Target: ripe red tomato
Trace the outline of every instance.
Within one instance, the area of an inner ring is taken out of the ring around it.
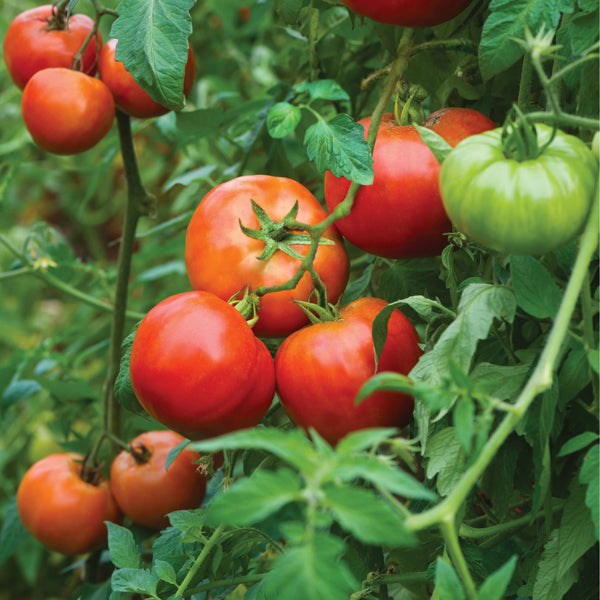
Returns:
[[[346,6],[358,14],[382,23],[411,27],[429,27],[441,24],[455,17],[469,5],[472,0],[342,0]]]
[[[185,259],[188,276],[193,288],[207,290],[226,300],[249,285],[251,289],[285,283],[296,273],[301,260],[278,249],[269,259],[258,260],[265,247],[265,242],[249,237],[241,230],[240,223],[251,229],[259,229],[259,221],[252,209],[252,199],[275,221],[281,221],[298,201],[299,208],[297,220],[309,224],[317,224],[327,217],[327,213],[312,194],[301,184],[291,179],[262,175],[252,175],[237,178],[217,186],[202,199],[189,224],[186,237]],[[253,331],[258,335],[269,337],[282,337],[306,324],[309,320],[294,300],[306,301],[314,290],[310,274],[305,273],[294,290],[269,293],[260,299],[258,319]],[[336,303],[348,282],[349,262],[341,237],[335,228],[330,228],[323,236],[333,244],[319,246],[314,263],[314,267],[327,288],[329,302]],[[289,243],[292,249],[303,256],[308,252],[308,244]],[[284,240],[290,232],[283,231]]]
[[[206,477],[199,471],[196,463],[200,458],[200,454],[189,448],[184,449],[171,464],[167,470],[165,466],[169,451],[186,439],[173,431],[166,430],[145,432],[130,442],[134,453],[124,450],[112,462],[110,474],[110,488],[123,514],[134,522],[150,528],[162,529],[169,525],[167,514],[177,510],[193,509],[199,507],[204,499],[206,490]]]
[[[117,107],[128,115],[138,118],[149,118],[159,116],[167,113],[169,109],[153,100],[148,93],[139,86],[121,62],[115,60],[115,52],[117,44],[117,39],[111,39],[101,49],[99,59],[99,71],[100,77],[108,87],[112,93]],[[196,76],[196,61],[195,56],[190,45],[188,53],[188,61],[185,69],[183,91],[186,97],[191,92]]]
[[[20,518],[24,526],[37,540],[53,550],[69,555],[84,553],[93,550],[106,542],[107,532],[105,521],[120,522],[122,516],[112,495],[107,481],[102,479],[97,483],[88,483],[81,478],[83,456],[75,453],[60,453],[50,455],[35,463],[26,473],[20,483],[17,493],[17,506]]]
[[[73,64],[73,57],[77,54],[94,25],[94,21],[88,16],[81,14],[71,15],[67,22],[63,17],[53,14],[53,5],[43,5],[26,11],[18,15],[10,24],[3,42],[3,52],[8,71],[15,84],[22,90],[34,74],[43,69],[56,67],[71,68],[80,68]],[[94,75],[97,68],[97,53],[102,44],[101,35],[98,31],[88,44],[82,57],[81,71],[89,75]]]
[[[79,72],[64,68],[52,68],[39,71],[30,79],[24,90],[21,103],[22,116],[26,126],[36,144],[46,151],[61,155],[74,154],[88,150],[99,142],[110,130],[115,114],[114,102],[110,91],[102,81]]]
[[[439,193],[439,177],[440,165],[412,125],[397,125],[393,113],[384,114],[376,140],[373,155],[374,180],[372,185],[361,187],[357,194],[350,215],[336,222],[337,227],[347,240],[361,249],[372,254],[389,258],[407,258],[433,256],[439,254],[447,243],[445,234],[452,230]],[[491,120],[474,110],[451,108],[432,113],[424,124],[446,139],[451,146],[466,137],[496,127]],[[327,172],[325,176],[325,197],[328,208],[332,211],[345,197],[351,182]],[[360,121],[365,127],[365,138],[370,127],[370,117]]]
[[[293,422],[304,429],[313,428],[329,443],[334,444],[352,431],[372,427],[403,427],[409,422],[414,408],[414,399],[409,395],[391,392],[377,392],[368,396],[357,407],[355,399],[361,387],[375,372],[374,349],[372,335],[372,322],[387,303],[379,298],[363,297],[341,309],[339,319],[311,325],[296,331],[282,342],[275,359],[277,390],[281,403]],[[389,371],[408,374],[422,353],[418,343],[418,335],[409,320],[396,309],[389,320],[387,339],[378,364],[378,372]]]
[[[152,417],[167,427],[194,441],[228,432],[257,425],[270,407],[274,394],[274,367],[272,358],[265,345],[257,338],[242,316],[234,307],[212,294],[204,291],[189,291],[169,297],[151,309],[138,327],[131,350],[130,365],[131,382],[137,399]]]

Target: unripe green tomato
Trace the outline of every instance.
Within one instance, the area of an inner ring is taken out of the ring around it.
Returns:
[[[536,158],[520,161],[507,157],[504,152],[501,127],[467,138],[456,146],[444,161],[440,173],[440,189],[443,203],[449,217],[456,229],[475,241],[504,254],[541,255],[564,246],[580,233],[590,209],[598,168],[597,159],[582,140],[559,130],[547,146],[552,134],[552,127],[536,124],[539,147],[544,149]]]

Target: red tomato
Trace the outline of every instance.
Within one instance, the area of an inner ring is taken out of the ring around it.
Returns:
[[[189,448],[184,449],[170,465],[167,471],[165,464],[169,451],[186,439],[174,432],[166,430],[146,432],[136,437],[131,443],[134,453],[124,450],[113,460],[110,473],[110,488],[123,514],[134,522],[150,528],[162,529],[169,525],[167,514],[174,511],[198,508],[204,499],[206,490],[206,477],[199,471],[196,463],[200,458],[200,454]]]
[[[493,121],[478,111],[468,108],[450,107],[443,108],[428,115],[422,125],[430,129],[445,139],[448,144],[454,147],[465,138],[498,127]]]
[[[117,107],[128,115],[138,118],[149,118],[159,116],[166,113],[170,110],[153,100],[148,93],[139,86],[121,62],[115,60],[115,52],[117,43],[117,39],[111,39],[101,49],[99,59],[99,74],[112,93]],[[185,69],[183,91],[185,96],[189,95],[193,86],[196,75],[196,61],[195,56],[190,45],[188,53],[188,61]]]
[[[208,292],[190,291],[167,298],[151,309],[138,327],[131,350],[130,365],[131,382],[138,401],[152,417],[167,427],[194,441],[228,432],[257,425],[270,407],[274,394],[274,368],[273,361],[266,347],[255,335],[242,316],[234,307]]]
[[[26,126],[36,144],[46,151],[61,155],[74,154],[88,150],[99,142],[110,130],[115,114],[114,102],[109,89],[99,80],[79,72],[64,68],[51,68],[37,72],[30,80],[24,90],[21,103],[22,116]]]
[[[346,6],[358,14],[382,23],[411,27],[429,27],[441,24],[455,17],[469,5],[472,0],[342,0]]]
[[[81,14],[71,15],[67,23],[65,19],[53,15],[53,5],[43,5],[26,11],[18,15],[10,24],[3,42],[3,52],[8,71],[15,84],[22,90],[33,75],[40,70],[53,67],[79,68],[79,65],[73,65],[73,57],[77,54],[94,25],[94,21],[88,16]],[[102,44],[101,35],[98,31],[88,44],[82,57],[81,71],[94,76],[97,68],[97,53]]]
[[[372,335],[372,322],[387,303],[378,298],[366,297],[357,300],[342,308],[338,320],[319,323],[302,328],[285,339],[278,350],[275,360],[277,390],[281,403],[294,423],[306,430],[313,427],[328,443],[334,444],[352,431],[373,427],[404,427],[409,421],[414,409],[414,399],[409,395],[391,392],[377,392],[367,397],[357,407],[355,399],[361,387],[375,372],[374,349]],[[422,353],[417,333],[408,319],[396,309],[389,320],[387,339],[379,361],[378,372],[389,371],[408,374]]]
[[[193,288],[207,290],[226,300],[249,285],[251,289],[284,283],[294,276],[302,260],[278,250],[267,260],[258,260],[265,247],[265,243],[246,235],[240,227],[240,222],[250,229],[259,229],[259,222],[252,209],[252,199],[275,221],[281,221],[298,201],[299,207],[297,221],[309,224],[317,224],[327,217],[327,213],[312,194],[301,184],[291,179],[262,175],[252,175],[237,178],[217,186],[202,199],[189,224],[186,237],[185,259],[188,276]],[[260,299],[258,318],[254,330],[258,336],[282,337],[306,324],[309,320],[294,300],[306,301],[314,290],[310,274],[305,273],[294,290],[269,293]],[[327,288],[329,302],[336,303],[348,282],[349,262],[343,242],[336,228],[329,228],[324,236],[334,244],[319,246],[314,263],[314,267]],[[291,248],[303,256],[308,252],[308,245],[290,243]]]
[[[83,457],[75,453],[60,453],[50,455],[35,463],[26,473],[20,483],[17,493],[17,506],[21,521],[27,530],[38,540],[51,549],[64,554],[71,555],[88,552],[106,543],[107,533],[105,521],[121,522],[121,514],[109,488],[108,482],[102,478],[97,484],[85,482],[81,477]]]
[[[434,256],[439,254],[447,243],[445,236],[452,228],[442,202],[439,190],[440,165],[412,125],[399,126],[391,112],[383,117],[377,136],[373,154],[374,181],[372,185],[362,186],[357,194],[350,215],[336,222],[337,227],[347,240],[361,249],[372,254],[389,258],[405,258]],[[470,109],[450,108],[431,114],[423,125],[431,128],[453,145],[466,137],[495,127],[494,123],[483,115]],[[345,197],[351,182],[327,172],[325,176],[325,197],[328,208],[332,211]],[[360,121],[365,127],[365,138],[369,130],[370,117]]]

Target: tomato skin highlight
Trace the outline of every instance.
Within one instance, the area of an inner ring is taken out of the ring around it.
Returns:
[[[379,22],[383,23],[409,27],[429,27],[441,24],[455,17],[466,8],[473,0],[342,0],[345,5],[358,14]]]
[[[414,409],[414,400],[410,395],[391,392],[377,392],[364,399],[357,407],[354,403],[356,396],[362,386],[376,371],[371,327],[373,320],[388,303],[381,299],[366,297],[357,300],[342,308],[339,320],[310,325],[295,332],[285,339],[278,350],[275,360],[277,391],[282,405],[294,423],[306,430],[311,428],[333,445],[350,432],[369,427],[402,427],[408,424]],[[417,333],[408,319],[396,309],[389,320],[388,335],[378,366],[378,372],[389,371],[408,374],[422,354]]]
[[[95,549],[106,543],[107,535],[106,521],[119,523],[123,517],[110,491],[108,481],[103,480],[97,485],[85,482],[80,478],[82,456],[75,453],[56,453],[48,456],[32,465],[21,480],[17,493],[17,505],[20,518],[23,524],[33,537],[52,550],[68,555],[85,553]]]
[[[262,175],[251,175],[239,177],[217,186],[201,200],[190,221],[186,235],[185,260],[188,277],[193,288],[210,291],[226,301],[249,285],[252,290],[260,286],[270,286],[284,283],[294,276],[302,261],[279,250],[268,260],[258,260],[265,247],[265,243],[247,236],[240,228],[240,223],[252,229],[259,229],[259,221],[252,210],[251,199],[261,206],[275,222],[282,220],[298,200],[299,210],[296,220],[310,225],[319,223],[327,217],[327,213],[308,189],[292,179]],[[309,320],[294,300],[307,301],[314,289],[309,273],[305,273],[294,289],[266,294],[260,300],[257,323],[253,327],[256,335],[268,337],[283,337],[306,324]],[[349,260],[341,237],[335,227],[330,227],[323,236],[334,244],[319,246],[313,265],[327,288],[329,302],[336,303],[344,290],[349,277]],[[308,251],[309,245],[290,244],[294,250],[304,256]]]
[[[49,152],[60,155],[76,154],[88,150],[98,143],[110,130],[115,116],[114,102],[109,90],[101,81],[77,71],[63,68],[51,68],[37,72],[26,85],[21,102],[22,117],[28,130],[36,144],[41,148]]]
[[[457,230],[479,243],[504,254],[541,255],[561,247],[577,236],[583,227],[590,209],[598,170],[597,161],[585,143],[574,136],[557,131],[552,141],[537,158],[521,161],[505,157],[502,141],[502,129],[498,128],[464,140],[451,152],[443,163],[440,178],[440,187],[445,207]],[[537,124],[538,143],[541,147],[551,139],[552,127]]]
[[[119,453],[112,462],[110,474],[110,488],[123,514],[135,523],[154,529],[163,529],[170,524],[166,514],[174,511],[198,508],[204,499],[206,491],[206,479],[194,462],[200,460],[200,454],[189,448],[185,448],[170,465],[167,471],[165,465],[169,451],[186,439],[171,430],[149,431],[139,435],[130,443],[133,449],[141,452],[145,449],[151,454],[147,462],[138,462],[132,453],[125,450]]]
[[[385,113],[378,131],[373,154],[374,182],[370,185],[360,187],[349,215],[336,222],[338,229],[349,242],[366,252],[388,258],[409,258],[435,256],[440,254],[447,242],[445,234],[452,230],[439,193],[439,163],[412,125],[398,126],[393,113]],[[429,115],[431,127],[453,146],[466,135],[472,135],[496,126],[486,117],[469,109],[448,109],[442,113]],[[330,212],[343,201],[350,186],[350,180],[336,177],[330,172],[325,173],[325,201]],[[358,122],[364,125],[367,138],[371,120],[367,118]]]
[[[48,21],[52,16],[52,5],[43,5],[25,11],[17,16],[9,26],[3,41],[3,55],[9,73],[14,83],[22,90],[33,75],[42,69],[58,67],[73,68],[73,58],[77,54],[94,25],[93,19],[83,14],[72,14],[65,29],[48,29]],[[98,31],[90,41],[82,57],[81,71],[91,76],[97,72],[97,53],[102,44],[102,36]]]
[[[130,362],[130,373],[133,389],[140,403],[152,417],[170,429],[192,440],[203,439],[238,429],[252,427],[258,424],[270,406],[274,395],[274,365],[269,353],[241,315],[235,308],[209,292],[191,291],[169,297],[152,308],[138,327],[132,347]]]
[[[99,59],[99,74],[101,79],[108,87],[113,95],[116,106],[125,113],[135,118],[150,118],[160,116],[167,113],[169,109],[155,101],[151,97],[134,79],[121,62],[115,60],[115,55],[117,39],[109,39],[101,49]],[[190,45],[188,53],[188,61],[185,69],[183,91],[185,96],[189,95],[194,85],[197,69],[196,59]]]

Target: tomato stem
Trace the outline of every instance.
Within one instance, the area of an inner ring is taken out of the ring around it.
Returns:
[[[121,351],[121,346],[124,336],[125,318],[128,296],[128,287],[136,230],[139,217],[145,213],[149,201],[149,197],[142,184],[135,152],[129,116],[117,110],[116,116],[127,186],[127,197],[121,242],[118,258],[114,308],[110,339],[109,366],[104,387],[104,430],[114,436],[119,437],[120,429],[120,406],[117,401],[114,392],[114,383],[120,367]]]
[[[338,220],[349,214],[360,185],[353,181],[344,199],[320,224],[310,225],[298,222],[294,219],[287,219],[287,225],[291,228],[306,231],[311,237],[310,247],[307,253],[295,274],[290,280],[281,284],[272,286],[261,286],[255,289],[254,293],[260,296],[277,291],[291,290],[295,287],[306,272],[310,274],[321,305],[326,307],[326,288],[316,271],[313,265],[321,238],[326,230]],[[397,57],[391,68],[380,97],[371,117],[371,124],[367,137],[367,141],[372,151],[383,115],[391,99],[397,83],[402,76],[408,65],[408,61],[415,33],[412,28],[404,28],[401,40],[398,47]]]

